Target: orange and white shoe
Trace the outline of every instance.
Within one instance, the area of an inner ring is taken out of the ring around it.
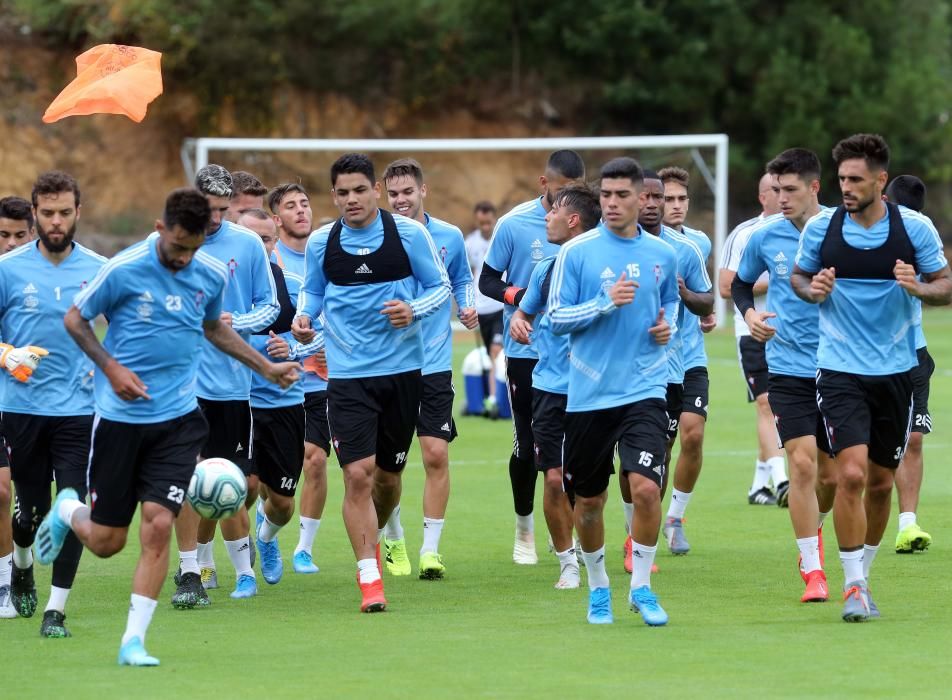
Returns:
[[[630,536],[628,536],[625,541],[624,550],[624,567],[626,572],[631,574],[633,570],[632,556],[633,558],[632,550],[633,542]],[[652,574],[658,573],[659,569],[656,563],[653,562],[650,570]]]
[[[382,612],[386,610],[387,602],[384,595],[383,583],[382,578],[370,583],[365,584],[358,582],[362,597],[360,610],[367,613]]]
[[[829,598],[829,593],[825,574],[822,569],[817,569],[806,574],[806,588],[800,600],[804,603],[817,602],[826,602]]]
[[[818,530],[818,551],[821,570],[825,567],[825,560],[823,539],[822,532],[822,525]],[[806,583],[808,580],[808,574],[803,568],[802,555],[798,555],[798,567],[801,578]]]

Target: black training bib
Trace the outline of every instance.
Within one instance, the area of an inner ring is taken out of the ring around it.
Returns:
[[[843,206],[839,206],[831,217],[824,240],[820,248],[820,260],[821,268],[835,267],[836,278],[894,280],[895,276],[893,272],[897,259],[913,265],[918,273],[914,247],[902,221],[902,217],[898,207],[893,203],[885,202],[889,216],[889,231],[886,241],[879,247],[866,250],[853,247],[846,242],[843,233],[843,226],[847,212]]]
[[[383,241],[379,248],[365,255],[356,255],[346,252],[341,244],[340,239],[343,227],[342,219],[338,219],[333,226],[329,235],[323,262],[323,270],[328,281],[339,286],[352,286],[397,281],[411,277],[413,273],[408,256],[400,238],[393,215],[384,210],[378,209],[383,225]]]

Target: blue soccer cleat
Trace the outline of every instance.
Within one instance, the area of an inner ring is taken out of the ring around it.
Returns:
[[[243,574],[237,579],[235,589],[230,595],[231,598],[238,599],[250,598],[257,594],[257,584],[254,576]]]
[[[38,528],[36,536],[36,544],[37,560],[44,565],[49,565],[54,561],[60,552],[66,537],[70,531],[69,523],[62,519],[59,514],[59,505],[66,500],[80,500],[76,491],[71,488],[65,488],[59,492],[49,511]]]
[[[867,585],[865,581],[861,580],[857,580],[846,584],[844,591],[844,604],[842,614],[843,620],[847,622],[867,622],[871,615]]]
[[[632,611],[640,613],[644,622],[650,626],[662,626],[668,623],[668,615],[660,605],[656,596],[647,585],[645,585],[630,591],[630,603]]]
[[[313,574],[319,572],[319,567],[313,563],[312,554],[302,550],[295,553],[293,559],[293,568],[296,573],[303,574]]]
[[[268,584],[272,585],[276,584],[281,580],[283,573],[283,562],[279,548],[277,537],[270,542],[267,542],[257,539],[256,545],[260,555],[260,566],[263,577]]]
[[[611,596],[609,587],[603,587],[590,590],[589,603],[587,619],[590,624],[609,624],[613,623],[613,617],[611,603]]]
[[[158,659],[147,654],[143,644],[139,637],[134,637],[121,646],[118,657],[118,664],[121,666],[131,666],[144,667],[159,666],[160,663]]]

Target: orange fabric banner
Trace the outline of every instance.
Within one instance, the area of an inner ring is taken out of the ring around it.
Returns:
[[[145,117],[148,104],[163,92],[161,72],[161,53],[144,48],[112,44],[104,44],[93,47],[76,58],[77,76],[56,98],[44,113],[43,122],[52,123],[69,116],[85,115],[101,113],[125,115],[136,122],[141,122]]]

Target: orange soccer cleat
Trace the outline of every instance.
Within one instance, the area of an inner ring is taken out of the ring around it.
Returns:
[[[826,602],[829,598],[828,588],[825,574],[821,568],[808,573],[806,576],[806,588],[801,598],[801,602],[805,603],[812,602]]]

